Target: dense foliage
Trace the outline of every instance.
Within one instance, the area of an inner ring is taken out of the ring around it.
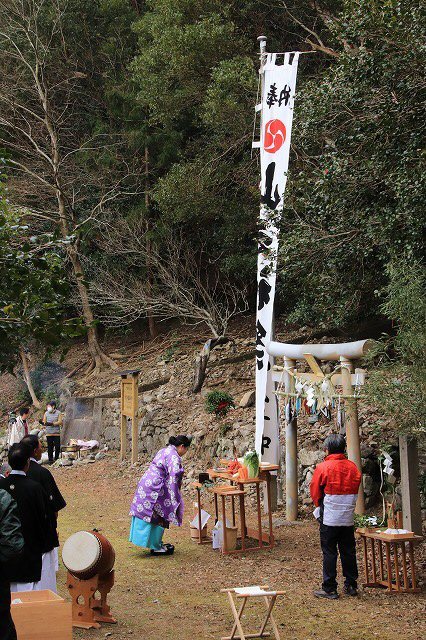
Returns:
[[[337,60],[324,73],[302,85],[298,101],[298,112],[295,122],[295,143],[299,157],[293,168],[293,180],[289,181],[289,211],[284,228],[282,248],[283,271],[290,289],[290,315],[296,320],[309,323],[321,321],[339,325],[373,316],[379,312],[376,292],[388,281],[387,266],[390,260],[402,258],[409,264],[421,255],[426,178],[422,161],[422,151],[425,131],[424,114],[425,16],[417,2],[347,1],[338,17],[330,26],[331,35],[344,45]]]
[[[410,262],[407,258],[397,262],[392,262],[388,268],[389,282],[385,289],[385,300],[382,306],[382,311],[396,323],[397,333],[393,336],[384,336],[371,356],[374,361],[379,362],[380,366],[372,371],[366,390],[370,401],[377,407],[381,417],[379,427],[384,427],[398,433],[415,435],[420,438],[426,438],[424,410],[426,399],[426,302],[424,293],[426,289],[426,273],[421,264]]]
[[[45,349],[45,353],[54,348],[64,348],[70,338],[80,334],[79,322],[65,315],[69,305],[69,286],[63,266],[62,245],[54,237],[47,235],[34,235],[18,215],[10,211],[4,187],[0,181],[0,370],[12,370],[21,359],[21,353],[35,344]]]

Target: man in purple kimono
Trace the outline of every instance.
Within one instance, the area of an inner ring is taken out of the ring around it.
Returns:
[[[151,555],[169,555],[173,553],[175,546],[168,544],[163,544],[162,540],[165,528],[169,528],[170,523],[178,526],[182,524],[184,506],[181,491],[182,478],[184,471],[181,460],[182,456],[187,452],[191,442],[190,438],[183,435],[170,438],[168,446],[158,452],[148,469],[139,482],[134,498],[131,505],[130,513],[132,517],[130,535],[130,541],[135,545],[151,549]]]

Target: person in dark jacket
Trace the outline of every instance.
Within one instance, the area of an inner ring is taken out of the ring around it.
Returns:
[[[338,598],[336,577],[337,573],[337,556],[339,551],[345,583],[345,593],[352,596],[357,596],[357,583],[358,573],[356,557],[356,549],[354,533],[354,512],[361,479],[361,474],[356,465],[348,460],[344,452],[346,447],[345,438],[338,434],[332,434],[325,439],[324,446],[326,456],[324,461],[317,466],[314,472],[310,487],[311,496],[314,503],[319,508],[320,538],[323,557],[323,580],[322,589],[314,592],[315,597],[334,599]]]
[[[1,640],[17,640],[16,630],[12,619],[10,607],[11,606],[10,583],[6,574],[6,564],[10,565],[17,561],[24,548],[24,541],[16,503],[5,490],[0,489],[0,636]]]
[[[48,512],[50,524],[50,529],[48,533],[48,547],[43,555],[42,562],[42,575],[40,589],[49,589],[56,592],[56,573],[58,569],[58,553],[59,541],[57,531],[57,524],[58,512],[67,505],[50,471],[39,463],[42,453],[42,448],[39,438],[35,435],[29,435],[22,440],[22,443],[29,446],[31,453],[29,468],[27,472],[27,477],[40,484],[43,488],[47,496],[48,502]]]
[[[6,562],[6,570],[11,582],[11,592],[34,590],[41,577],[42,561],[42,556],[48,545],[48,533],[50,525],[47,510],[47,499],[41,486],[26,476],[29,466],[31,451],[27,445],[18,442],[9,449],[8,459],[12,470],[8,477],[0,480],[0,489],[4,489],[16,502],[24,540],[24,548],[21,556],[12,562]]]
[[[62,414],[57,408],[56,401],[50,401],[47,405],[46,411],[43,418],[42,423],[46,428],[46,435],[48,450],[48,458],[50,465],[60,457],[61,439],[60,435],[62,423]]]

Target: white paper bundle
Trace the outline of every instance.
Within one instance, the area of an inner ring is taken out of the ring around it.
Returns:
[[[259,586],[247,586],[249,587],[235,588],[234,592],[240,595],[254,596],[275,595],[276,591],[266,591]]]
[[[207,523],[211,516],[209,513],[202,509],[201,512],[201,529],[205,528],[204,527]],[[191,520],[190,526],[199,529],[199,519],[198,512],[192,521]]]

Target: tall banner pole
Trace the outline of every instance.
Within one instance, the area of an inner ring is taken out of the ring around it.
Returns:
[[[278,465],[280,460],[280,447],[278,405],[273,378],[273,357],[268,354],[266,349],[273,336],[273,318],[279,233],[279,226],[283,209],[283,201],[288,167],[299,52],[291,52],[280,54],[266,52],[266,40],[263,36],[258,39],[260,44],[261,101],[256,107],[256,112],[260,111],[260,140],[253,142],[253,148],[260,148],[261,182],[261,201],[259,223],[258,267],[257,278],[258,287],[257,300],[256,335],[256,449],[262,461]]]

